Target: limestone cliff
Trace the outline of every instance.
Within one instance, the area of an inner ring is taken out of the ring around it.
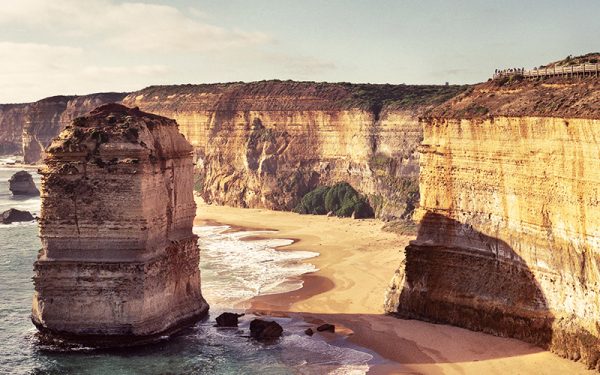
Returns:
[[[27,110],[29,104],[2,104],[0,107],[0,155],[12,155],[22,153],[22,137],[23,127]]]
[[[415,216],[420,222],[418,237],[405,250],[405,272],[398,272],[387,309],[403,316],[453,324],[476,330],[523,339],[575,360],[580,360],[600,370],[600,179],[600,116],[599,97],[600,79],[590,78],[584,80],[564,79],[505,83],[491,82],[477,86],[471,91],[433,110],[424,121],[424,139],[421,146],[420,205]]]
[[[26,105],[21,118],[12,120],[22,122],[11,123],[15,129],[21,126],[22,148],[25,163],[38,163],[42,158],[44,149],[50,144],[51,140],[55,137],[75,118],[86,114],[95,108],[103,104],[114,102],[121,100],[125,95],[120,93],[101,93],[82,96],[58,96],[46,98],[36,102]]]
[[[42,173],[42,207],[39,223],[42,248],[35,266],[32,320],[42,332],[93,345],[125,345],[152,339],[205,315],[208,307],[200,292],[199,253],[197,238],[191,231],[196,208],[193,196],[192,147],[179,132],[175,121],[111,103],[94,110],[89,116],[75,119],[48,148]]]
[[[427,108],[451,97],[467,87],[331,84],[326,83],[266,81],[267,82],[152,87],[130,94],[123,100],[123,104],[176,119],[182,132],[195,147],[197,155],[197,189],[206,201],[244,207],[262,207],[281,210],[292,209],[303,195],[317,186],[346,181],[362,193],[367,194],[379,217],[395,217],[408,216],[418,198],[418,157],[416,150],[422,134],[417,118]]]

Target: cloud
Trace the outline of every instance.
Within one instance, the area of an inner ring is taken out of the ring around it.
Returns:
[[[317,79],[337,68],[332,62],[304,55],[295,49],[291,50],[273,40],[271,36],[260,31],[221,26],[211,15],[193,7],[181,7],[130,0],[21,0],[5,2],[0,13],[0,84],[3,89],[0,93],[0,102],[31,101],[58,94],[83,94],[92,92],[138,90],[148,85],[223,80],[248,80],[255,77],[272,78]]]
[[[214,25],[207,22],[207,17],[198,10],[193,8],[184,12],[172,6],[137,2],[118,2],[107,0],[22,0],[4,4],[0,17],[0,25],[18,24],[36,30],[42,30],[60,37],[98,40],[105,45],[128,51],[153,51],[157,52],[174,51],[207,51],[222,50],[234,47],[257,45],[267,43],[273,40],[266,34],[261,32],[227,28]]]
[[[82,94],[92,92],[138,89],[147,85],[148,81],[160,79],[169,73],[169,68],[164,65],[124,65],[102,66],[89,64],[91,59],[82,48],[31,43],[0,42],[0,80],[2,87],[0,94],[0,102],[34,101],[47,96],[59,94]]]

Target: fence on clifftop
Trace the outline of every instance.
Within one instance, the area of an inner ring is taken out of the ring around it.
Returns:
[[[513,76],[522,76],[527,78],[550,77],[560,76],[571,77],[580,77],[591,76],[600,77],[600,63],[594,64],[584,64],[568,66],[542,68],[538,68],[529,70],[519,69],[509,69],[495,72],[493,76],[494,79]]]

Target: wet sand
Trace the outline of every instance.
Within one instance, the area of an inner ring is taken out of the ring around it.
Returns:
[[[296,291],[253,298],[251,310],[259,314],[286,315],[299,315],[314,325],[324,322],[336,324],[336,334],[346,336],[349,344],[366,348],[374,357],[369,374],[582,374],[595,374],[582,365],[559,357],[532,345],[516,340],[492,336],[455,327],[401,319],[383,315],[383,301],[385,290],[401,260],[403,249],[411,238],[382,231],[383,223],[377,220],[364,220],[306,215],[260,209],[248,209],[203,205],[199,203],[195,225],[227,224],[238,230],[249,228],[253,230],[276,230],[276,233],[260,234],[261,238],[287,238],[296,240],[293,244],[278,249],[283,251],[294,250],[316,251],[321,255],[306,261],[315,265],[320,271],[302,276],[303,287]],[[327,339],[329,334],[316,333]]]

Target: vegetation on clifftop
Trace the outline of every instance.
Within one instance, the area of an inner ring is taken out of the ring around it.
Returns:
[[[356,107],[374,112],[376,119],[383,108],[392,109],[408,109],[418,107],[425,107],[438,105],[467,90],[469,85],[415,85],[365,84],[360,84],[340,83],[349,89],[350,96],[339,101],[340,105],[344,107]]]
[[[366,198],[362,196],[349,184],[345,182],[340,182],[331,187],[324,186],[318,187],[305,195],[293,211],[302,214],[306,214],[323,215],[332,212],[335,216],[342,217],[368,218],[374,216],[373,211]]]
[[[201,95],[202,100],[194,103],[198,109],[207,110],[309,110],[313,109],[326,110],[335,110],[357,108],[372,112],[377,120],[381,111],[385,109],[399,110],[433,106],[442,103],[468,89],[470,85],[411,85],[337,83],[298,81],[265,80],[256,82],[241,82],[189,85],[150,86],[140,91],[132,93],[123,101],[130,105],[137,105],[138,98],[160,105],[176,101],[181,97],[183,102],[189,99],[189,95]],[[146,101],[145,109],[150,105]]]
[[[577,56],[569,55],[564,59],[544,65],[540,66],[540,68],[546,68],[566,66],[571,66],[583,64],[595,64],[600,63],[600,52],[594,52],[583,55]]]

